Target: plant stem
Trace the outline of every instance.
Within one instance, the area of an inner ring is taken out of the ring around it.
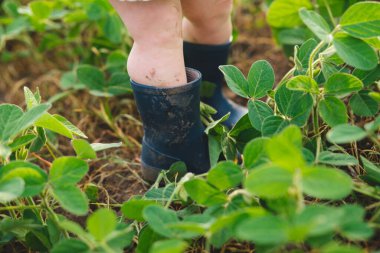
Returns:
[[[317,55],[320,50],[325,44],[324,40],[323,42],[322,40],[315,48],[310,55],[308,67],[309,67],[308,72],[310,78],[312,79],[314,78],[313,73],[313,64],[315,56]]]
[[[0,207],[0,212],[5,211],[17,210],[22,211],[20,210],[35,209],[40,209],[41,207],[41,205],[20,205],[16,206],[12,206]]]
[[[331,21],[335,28],[336,24],[337,25],[335,21],[334,17],[331,10],[330,5],[329,5],[327,0],[323,0],[327,10],[329,17]]]

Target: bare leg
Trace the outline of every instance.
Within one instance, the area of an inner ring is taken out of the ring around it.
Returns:
[[[127,66],[129,74],[134,81],[142,84],[160,87],[173,87],[187,84],[183,55],[182,26],[181,28],[182,13],[180,0],[156,0],[148,2],[122,2],[118,0],[109,0],[119,14],[127,28],[134,41],[133,47],[130,53]]]
[[[181,0],[183,10],[185,18],[183,21],[183,37],[185,41],[201,44],[217,45],[228,42],[232,33],[231,15],[233,0]]]

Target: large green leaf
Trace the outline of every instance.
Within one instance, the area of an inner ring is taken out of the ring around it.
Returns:
[[[302,186],[303,190],[306,194],[316,198],[336,200],[344,198],[350,194],[353,186],[352,178],[345,173],[339,170],[335,169],[320,167],[314,167],[312,168],[306,168],[302,170]]]
[[[71,131],[60,121],[54,117],[50,114],[48,113],[46,113],[40,117],[35,123],[35,125],[52,131],[59,134],[67,137],[71,139],[73,138],[73,135]]]
[[[96,153],[93,149],[91,145],[85,140],[79,139],[75,139],[73,140],[72,141],[72,145],[76,153],[78,158],[83,159],[95,159],[97,158]]]
[[[335,153],[328,151],[324,151],[320,153],[317,163],[321,163],[336,166],[348,166],[357,165],[358,163],[357,159],[355,157],[348,154],[339,153]]]
[[[258,130],[261,131],[263,122],[267,117],[274,115],[273,111],[269,105],[259,100],[253,100],[255,101],[250,100],[248,103],[248,113],[249,119],[253,127]]]
[[[218,67],[222,72],[223,73],[227,83],[228,87],[235,93],[240,96],[247,98],[249,93],[249,89],[248,82],[241,71],[236,67],[232,65],[227,65],[223,66]]]
[[[290,118],[291,123],[301,126],[305,125],[310,115],[313,104],[313,100],[310,94],[299,91],[290,90],[283,84],[278,89],[275,95],[275,100],[279,110],[282,114]]]
[[[352,75],[344,73],[337,73],[330,76],[330,77],[325,84],[325,93],[329,95],[340,96],[345,96],[353,92],[358,91],[363,88],[363,84],[360,79]]]
[[[316,12],[311,10],[307,10],[306,8],[302,8],[299,12],[300,17],[305,24],[318,38],[327,42],[329,42],[330,38],[331,29],[327,22],[325,21],[323,17]]]
[[[21,196],[24,190],[24,185],[25,185],[24,181],[20,178],[11,178],[13,179],[5,180],[0,180],[0,203],[5,203],[16,199]]]
[[[365,42],[359,39],[351,37],[343,33],[337,33],[334,37],[333,44],[338,54],[347,64],[362,70],[372,70],[377,66],[378,62],[378,58],[374,49]]]
[[[274,84],[275,78],[274,71],[270,63],[264,60],[259,60],[252,64],[248,76],[248,84],[249,96],[256,99],[259,99],[267,95],[267,92],[271,90]]]
[[[50,104],[43,104],[39,105],[24,113],[23,113],[22,109],[17,106],[9,104],[2,104],[0,107],[0,141],[5,142],[27,128],[34,124],[51,106]]]
[[[120,43],[122,39],[122,29],[123,27],[121,21],[119,17],[116,13],[112,12],[110,12],[107,16],[106,20],[104,23],[103,27],[103,31],[105,35],[111,42],[116,43]]]
[[[259,164],[268,160],[267,157],[265,148],[266,144],[269,139],[267,138],[256,138],[251,141],[245,146],[243,155],[244,159],[244,166],[249,169],[251,169],[255,166]]]
[[[69,252],[82,253],[88,253],[90,249],[89,248],[85,243],[77,239],[73,239],[72,238],[68,239],[64,239],[58,242],[58,243],[54,245],[51,251],[51,253],[65,253]]]
[[[188,245],[189,244],[185,241],[177,239],[167,239],[169,240],[164,240],[155,242],[152,246],[150,253],[168,253],[166,252],[175,253],[180,253],[185,252],[186,249]]]
[[[219,163],[208,172],[207,179],[209,183],[221,190],[227,190],[236,186],[240,184],[243,178],[243,173],[240,167],[231,161],[224,161],[226,162],[221,162]]]
[[[36,165],[28,162],[20,161],[12,161],[0,169],[0,180],[7,180],[15,178],[22,178],[25,184],[25,188],[21,196],[26,197],[34,196],[40,193],[43,189],[47,180],[47,176],[46,172]]]
[[[357,3],[353,5],[345,12],[340,21],[341,28],[352,36],[360,38],[368,38],[380,36],[380,3],[373,1],[369,1],[367,2],[363,2]]]
[[[165,209],[165,208],[160,206],[152,205],[153,206],[148,206],[144,209],[143,214],[144,219],[148,222],[149,226],[157,233],[165,237],[176,237],[178,232],[174,230],[169,228],[168,225],[171,224],[179,222],[179,220],[175,211],[169,209]]]
[[[129,219],[131,219],[139,221],[144,221],[143,214],[143,212],[144,208],[150,205],[154,205],[157,203],[156,202],[152,200],[142,199],[132,198],[123,204],[121,209],[123,214],[123,215]]]
[[[330,126],[332,127],[341,124],[347,123],[348,121],[348,117],[346,107],[344,103],[339,99],[335,97],[325,97],[324,99],[319,102],[318,111],[319,109],[319,114],[324,121]]]
[[[312,8],[312,3],[308,0],[276,0],[271,4],[267,15],[267,19],[270,25],[274,27],[287,27],[291,28],[303,24],[299,16],[298,11],[303,7],[310,9]]]
[[[79,189],[76,186],[67,184],[68,185],[63,185],[54,186],[53,190],[53,194],[55,198],[59,203],[61,207],[73,214],[78,215],[86,215],[88,211],[88,200],[85,194]]]
[[[286,196],[290,187],[292,186],[293,182],[293,174],[287,170],[281,168],[274,165],[265,165],[261,167],[252,170],[246,179],[244,185],[247,190],[251,193],[259,197],[271,199]]]
[[[350,99],[349,104],[355,115],[367,117],[374,116],[378,113],[379,109],[379,103],[371,97],[369,95],[369,91],[361,91],[358,93],[353,95]]]
[[[317,94],[319,93],[319,89],[318,85],[315,80],[307,76],[301,75],[294,77],[291,79],[286,83],[286,87],[291,90],[293,90],[307,92],[315,94]]]
[[[302,168],[305,164],[305,162],[302,153],[302,135],[300,129],[296,126],[292,125],[283,130],[280,134],[271,138],[271,139],[266,142],[266,152],[268,156],[274,163],[283,168],[293,171],[298,168]]]
[[[256,218],[250,218],[243,221],[237,228],[237,235],[239,239],[251,241],[259,245],[276,245],[281,244],[287,241],[288,237],[288,227],[287,222],[279,217],[272,215],[267,215],[267,216]]]
[[[84,161],[80,159],[73,157],[60,157],[53,162],[50,170],[49,179],[52,184],[57,185],[72,185],[77,183],[85,176],[89,169],[88,164]]]
[[[286,120],[279,116],[270,116],[266,118],[265,118],[262,124],[262,128],[261,131],[263,136],[268,137],[269,137],[276,134],[280,132],[291,123],[287,120]]]
[[[328,132],[326,136],[327,138],[330,142],[340,144],[349,143],[357,141],[364,139],[367,135],[367,134],[362,128],[355,126],[347,124],[342,124],[334,127]]]
[[[189,181],[187,181],[184,185],[186,191],[193,200],[202,205],[211,206],[213,205],[225,203],[227,200],[227,196],[219,190],[215,188],[209,184],[204,180],[200,179],[193,179]]]
[[[380,80],[380,63],[377,67],[372,70],[368,71],[360,70],[361,69],[356,69],[351,73],[354,75],[360,79],[361,79],[365,87],[371,86],[373,84],[377,81]]]
[[[117,222],[116,220],[117,218],[115,213],[111,210],[103,208],[104,209],[99,209],[90,216],[87,220],[87,227],[88,231],[92,234],[97,241],[101,241],[103,240],[116,229]]]
[[[80,82],[86,85],[89,89],[94,90],[101,90],[105,88],[105,79],[104,75],[98,68],[88,65],[83,65],[77,68],[77,77]]]

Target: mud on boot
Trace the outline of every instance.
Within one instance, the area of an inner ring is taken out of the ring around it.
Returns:
[[[144,129],[141,160],[143,176],[147,181],[154,181],[161,170],[169,169],[172,164],[178,161],[182,161],[186,164],[188,171],[198,174],[208,171],[210,167],[208,149],[208,143],[200,117],[200,97],[201,73],[195,69],[187,68],[186,71],[188,83],[182,86],[170,88],[160,88],[137,83],[132,80],[132,86],[137,106],[141,116]]]

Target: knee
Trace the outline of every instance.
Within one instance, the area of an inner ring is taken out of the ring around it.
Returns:
[[[190,13],[186,13],[186,18],[192,23],[200,27],[204,27],[205,28],[215,26],[229,22],[232,10],[233,4],[233,0],[215,0],[210,2],[214,3],[207,10],[194,12]]]
[[[173,46],[177,44],[182,44],[182,29],[181,25],[182,13],[180,6],[176,1],[156,1],[161,3],[151,6],[151,8],[145,8],[140,14],[134,13],[135,19],[131,18],[127,25],[128,30],[135,43],[142,46],[155,47],[166,47]]]

